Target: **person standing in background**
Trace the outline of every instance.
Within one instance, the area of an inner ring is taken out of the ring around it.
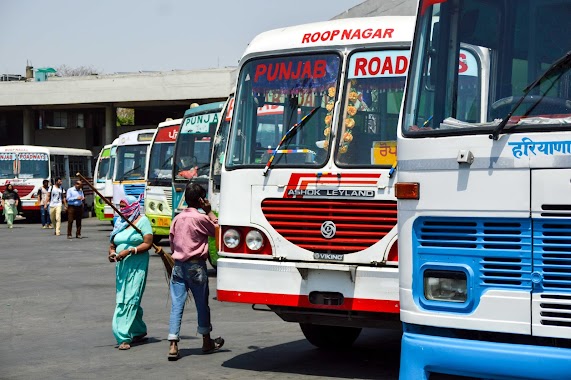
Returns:
[[[6,186],[5,190],[2,194],[1,200],[1,204],[6,221],[8,225],[8,228],[12,229],[14,220],[17,213],[17,207],[19,200],[18,194],[14,189],[12,184],[8,181],[6,181],[5,186]]]
[[[59,236],[61,228],[61,214],[63,206],[67,207],[66,203],[65,192],[62,186],[62,181],[60,177],[57,177],[54,185],[50,187],[48,197],[50,213],[50,217],[52,221],[55,221],[55,228],[54,235]]]
[[[51,221],[49,213],[49,203],[48,199],[49,191],[49,180],[45,179],[42,186],[38,191],[37,196],[40,202],[40,214],[41,218],[42,228],[52,228]]]
[[[66,195],[67,205],[68,203],[67,214],[68,218],[67,237],[68,239],[72,239],[72,233],[74,219],[76,222],[76,238],[81,239],[81,229],[83,210],[83,202],[85,198],[82,188],[82,184],[81,180],[77,180],[74,186],[67,191]]]

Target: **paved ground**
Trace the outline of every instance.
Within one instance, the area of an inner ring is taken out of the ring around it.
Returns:
[[[44,230],[37,224],[16,223],[14,230],[8,230],[5,223],[0,225],[0,379],[156,379],[160,378],[181,379],[303,379],[309,376],[317,378],[397,379],[400,345],[399,333],[379,330],[365,330],[351,351],[338,353],[320,351],[305,341],[297,325],[283,322],[273,313],[252,311],[249,305],[221,303],[215,300],[215,271],[210,272],[211,305],[215,337],[220,334],[227,340],[224,349],[212,355],[200,355],[201,337],[196,335],[196,319],[193,305],[189,306],[183,320],[182,358],[176,362],[167,362],[168,344],[166,340],[170,307],[162,264],[158,255],[151,256],[150,273],[142,304],[150,338],[149,342],[126,351],[118,351],[111,329],[111,319],[114,308],[114,267],[106,258],[110,225],[91,218],[84,221],[83,240],[67,240],[64,235],[55,237],[52,230]]]

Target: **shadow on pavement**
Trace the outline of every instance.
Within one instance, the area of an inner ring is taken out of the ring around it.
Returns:
[[[270,347],[249,346],[250,352],[239,355],[223,363],[223,367],[246,370],[269,372],[297,374],[337,378],[350,378],[373,379],[398,378],[398,372],[400,357],[400,332],[377,330],[364,330],[362,335],[353,347],[347,350],[337,351],[329,351],[316,348],[304,340],[297,341]]]

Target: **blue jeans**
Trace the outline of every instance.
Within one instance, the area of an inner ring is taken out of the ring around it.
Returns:
[[[51,221],[49,213],[49,206],[46,206],[40,205],[41,220],[42,226],[46,226],[52,223],[51,222]]]
[[[198,326],[197,333],[204,335],[209,334],[212,329],[210,315],[210,309],[208,304],[209,294],[209,288],[206,262],[203,260],[195,260],[183,262],[176,260],[173,268],[170,285],[170,292],[172,303],[169,326],[169,331],[168,340],[175,341],[179,341],[180,326],[189,289],[192,292],[197,310],[198,318]]]

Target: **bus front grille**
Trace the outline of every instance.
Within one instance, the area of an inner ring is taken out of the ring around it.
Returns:
[[[389,231],[397,225],[397,207],[395,201],[345,200],[306,199],[280,198],[278,199],[267,199],[262,202],[262,210],[268,222],[279,234],[292,243],[302,248],[315,252],[346,254],[361,251],[373,245],[386,236]],[[322,232],[322,225],[334,226],[335,231],[333,236],[326,238]]]

